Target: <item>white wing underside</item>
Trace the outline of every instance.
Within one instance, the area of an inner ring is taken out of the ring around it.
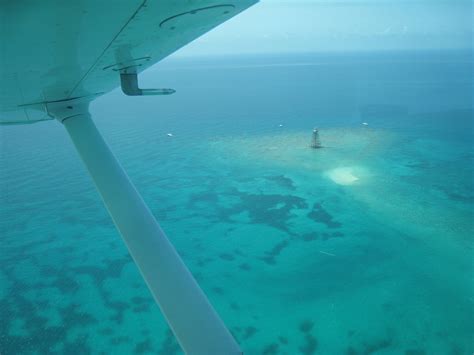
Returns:
[[[0,124],[30,123],[50,119],[44,109],[45,103],[83,97],[96,97],[120,86],[120,70],[128,68],[139,73],[208,31],[254,4],[257,0],[235,0],[226,2],[215,0],[82,0],[73,1],[52,0],[7,0],[2,3],[0,19],[0,71],[1,75],[0,98]]]

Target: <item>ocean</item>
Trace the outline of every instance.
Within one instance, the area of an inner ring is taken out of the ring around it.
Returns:
[[[316,53],[183,58],[170,57],[141,75],[141,87],[170,87],[178,91],[170,97],[127,97],[118,89],[99,98],[90,106],[94,121],[169,237],[246,354],[471,354],[474,349],[474,266],[473,249],[474,221],[474,163],[473,64],[472,51],[408,51],[404,52]],[[64,128],[58,122],[48,121],[28,126],[0,126],[0,354],[178,354],[182,353],[112,223]],[[309,148],[313,129],[318,128],[323,149]]]

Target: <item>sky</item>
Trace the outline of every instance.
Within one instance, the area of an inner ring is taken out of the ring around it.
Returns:
[[[346,1],[294,0],[261,0],[260,2],[232,19],[214,29],[176,53],[176,56],[219,55],[332,51],[358,51],[432,49],[464,49],[473,47],[473,0],[439,0],[421,1],[399,0],[350,0]]]

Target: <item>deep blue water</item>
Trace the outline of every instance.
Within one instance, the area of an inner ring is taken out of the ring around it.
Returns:
[[[96,100],[91,107],[95,122],[185,261],[247,354],[471,354],[474,348],[473,287],[474,184],[473,61],[471,52],[391,52],[354,54],[340,53],[181,59],[169,58],[141,77],[142,87],[172,87],[178,92],[170,97],[126,97],[118,89]],[[0,354],[46,353],[103,354],[179,353],[179,349],[126,250],[61,124],[51,121],[32,125],[0,127]],[[324,150],[309,149],[312,127],[319,127]]]

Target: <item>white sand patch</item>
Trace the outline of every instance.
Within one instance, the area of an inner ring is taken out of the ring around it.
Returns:
[[[353,170],[353,168],[349,167],[340,167],[342,168],[338,168],[328,171],[327,174],[330,179],[337,184],[342,185],[351,185],[355,183],[355,182],[359,180],[359,177],[355,176]]]

